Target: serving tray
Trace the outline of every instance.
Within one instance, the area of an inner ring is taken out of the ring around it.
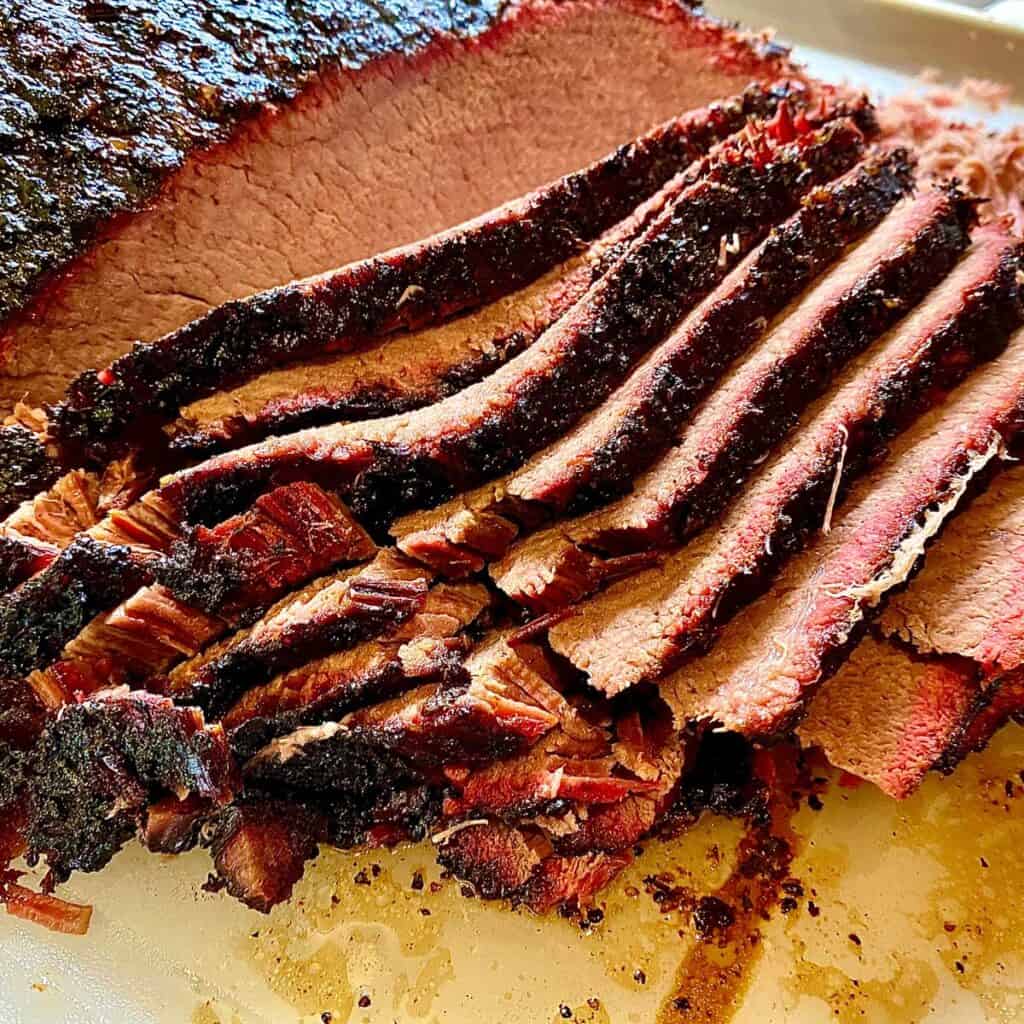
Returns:
[[[312,1024],[500,1021],[609,1024],[731,1019],[737,1023],[845,1021],[1010,1021],[1024,1019],[1024,862],[1024,730],[1013,727],[949,779],[931,778],[912,799],[898,805],[867,785],[849,789],[833,778],[816,810],[805,804],[792,822],[798,853],[790,872],[799,883],[789,914],[773,909],[754,952],[735,966],[735,1006],[713,1018],[684,1011],[678,970],[694,944],[693,931],[680,911],[663,912],[650,893],[661,884],[712,893],[734,869],[740,826],[710,817],[672,843],[653,843],[603,899],[592,922],[536,917],[479,901],[440,879],[429,848],[354,854],[326,851],[308,870],[291,903],[264,917],[200,888],[210,863],[204,853],[157,861],[139,848],[127,848],[103,874],[76,878],[63,892],[97,906],[86,938],[59,937],[0,914],[0,1024]],[[774,24],[816,74],[868,84],[875,95],[904,91],[922,67],[937,67],[952,81],[969,74],[1014,82],[1023,96],[1024,33],[963,14],[892,0],[723,0],[711,9],[750,25]],[[1024,120],[1024,109],[1015,106],[995,116],[996,121]]]

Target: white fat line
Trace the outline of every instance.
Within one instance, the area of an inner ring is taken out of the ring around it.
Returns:
[[[488,819],[470,819],[453,825],[449,828],[431,835],[430,840],[435,845],[441,845],[446,843],[456,834],[466,829],[479,825],[485,825],[489,824]]]
[[[849,431],[845,425],[840,424],[839,429],[843,438],[839,459],[836,469],[825,513],[822,529],[823,534],[828,535],[831,531],[832,519],[848,451]]]
[[[984,451],[971,458],[965,471],[952,480],[948,496],[925,514],[923,523],[904,538],[896,548],[889,568],[874,579],[860,586],[830,592],[831,596],[849,598],[855,603],[851,613],[851,625],[860,618],[860,611],[865,605],[875,607],[887,592],[907,580],[918,560],[924,553],[928,542],[936,535],[957,506],[975,476],[1005,448],[1002,438],[997,436]]]
[[[346,728],[339,722],[326,722],[318,725],[304,726],[285,736],[271,741],[253,756],[252,761],[259,762],[275,759],[280,762],[286,762],[302,751],[305,746],[319,740],[329,739]]]

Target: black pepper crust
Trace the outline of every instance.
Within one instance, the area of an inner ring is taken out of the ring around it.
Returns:
[[[65,644],[78,634],[94,616],[122,601],[147,581],[147,572],[133,557],[128,547],[103,543],[81,534],[43,571],[0,600],[0,663],[3,673],[13,676],[23,676],[35,669],[45,667],[58,657]]]
[[[26,835],[30,864],[45,856],[55,881],[65,880],[73,870],[99,870],[136,831],[149,801],[168,792],[224,803],[233,795],[238,779],[220,727],[207,727],[196,709],[176,708],[170,700],[143,691],[108,691],[106,693],[63,709],[35,747],[27,776],[28,816]]]
[[[609,393],[638,358],[725,275],[719,240],[737,235],[745,252],[796,209],[803,194],[849,170],[863,154],[864,139],[859,129],[845,117],[824,127],[808,140],[780,149],[767,164],[749,153],[735,160],[725,155],[711,162],[706,176],[666,212],[662,226],[634,246],[633,257],[603,278],[604,297],[574,323],[557,362],[540,373],[525,371],[506,407],[478,415],[473,407],[466,409],[466,424],[442,437],[426,436],[405,446],[358,443],[310,460],[317,436],[309,436],[309,452],[299,445],[284,450],[268,441],[268,458],[260,448],[223,455],[172,480],[160,493],[188,519],[217,522],[232,511],[225,505],[265,485],[275,477],[313,473],[330,487],[348,488],[351,508],[366,525],[381,530],[396,516],[415,507],[428,507],[450,496],[454,487],[464,488],[517,467],[526,457],[552,441]]]
[[[443,33],[469,39],[496,22],[504,5],[497,0],[322,0],[312,3],[287,0],[104,0],[21,0],[0,11],[0,154],[8,169],[0,178],[0,323],[27,304],[44,280],[86,249],[102,224],[116,215],[142,210],[192,151],[225,140],[238,124],[270,103],[290,100],[325,67],[358,69],[381,57],[415,53]]]
[[[40,435],[19,423],[0,427],[0,518],[8,515],[22,502],[34,496],[55,482],[61,471],[60,461],[51,453]]]
[[[70,384],[65,399],[52,410],[50,431],[66,453],[103,461],[122,432],[140,419],[173,417],[183,404],[293,359],[358,348],[395,330],[421,328],[514,291],[566,259],[624,217],[675,173],[741,126],[749,115],[765,112],[775,101],[774,94],[755,88],[741,98],[713,106],[624,145],[609,156],[534,193],[512,211],[500,211],[473,226],[357,263],[310,282],[296,282],[225,304],[155,342],[140,344],[102,371],[88,370]]]

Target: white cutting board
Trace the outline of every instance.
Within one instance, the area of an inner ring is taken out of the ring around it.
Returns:
[[[709,819],[673,843],[655,844],[607,893],[605,920],[588,934],[561,918],[543,919],[463,897],[452,882],[431,894],[429,882],[438,877],[429,848],[352,855],[329,850],[308,870],[292,903],[263,918],[227,898],[200,892],[210,864],[204,853],[161,859],[130,847],[101,875],[76,877],[63,894],[96,905],[91,931],[84,939],[57,936],[0,914],[0,1024],[227,1024],[489,1022],[565,1024],[560,1005],[578,1022],[644,1024],[654,1021],[690,940],[679,918],[662,914],[643,890],[642,877],[668,869],[699,893],[710,892],[729,872],[739,831],[734,823]],[[766,925],[763,946],[736,1024],[790,1022],[1024,1021],[1024,782],[1024,730],[1012,727],[984,755],[972,757],[952,779],[932,778],[913,799],[898,805],[868,786],[853,790],[832,786],[819,813],[805,808],[795,820],[803,849],[792,870],[821,909],[816,918],[801,908]],[[1024,37],[933,14],[893,23],[894,0],[723,2],[711,8],[752,25],[775,24],[818,75],[868,84],[876,94],[903,91],[911,82],[904,71],[930,65],[1005,80],[1021,73],[1012,50]],[[377,864],[381,874],[368,886],[354,884],[354,875]],[[424,870],[428,885],[421,893],[409,887],[415,870]],[[1019,107],[1001,118],[1024,120]]]

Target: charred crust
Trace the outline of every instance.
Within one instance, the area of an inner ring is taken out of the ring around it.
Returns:
[[[53,661],[65,645],[96,615],[121,601],[145,583],[148,574],[133,560],[130,548],[97,542],[86,535],[80,535],[41,573],[24,583],[0,602],[0,662],[11,675],[24,675]]]
[[[207,731],[193,710],[176,708],[168,700],[143,693],[111,695],[66,707],[45,731],[34,750],[28,774],[28,822],[26,828],[30,862],[45,857],[56,881],[66,879],[73,870],[99,870],[135,832],[149,800],[170,791],[223,800],[232,792],[234,769],[221,733]]]
[[[32,497],[52,484],[60,474],[60,465],[48,451],[45,442],[38,434],[19,423],[0,427],[0,517],[6,516],[22,502]]]

